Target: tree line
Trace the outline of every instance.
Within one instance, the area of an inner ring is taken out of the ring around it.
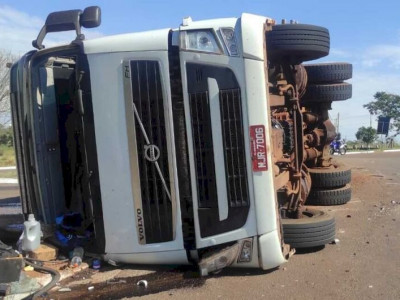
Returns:
[[[390,138],[389,136],[389,141],[393,141],[394,137],[400,134],[400,95],[392,94],[384,92],[377,92],[374,96],[374,100],[362,106],[367,109],[371,115],[380,116],[391,117],[390,129],[393,134]],[[356,138],[361,141],[367,144],[367,146],[376,141],[377,137],[377,131],[375,128],[362,126],[358,130],[356,134]]]

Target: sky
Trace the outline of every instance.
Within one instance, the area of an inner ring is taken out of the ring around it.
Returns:
[[[130,0],[96,1],[72,0],[66,1],[0,0],[0,50],[9,51],[16,55],[21,55],[32,49],[31,43],[36,37],[48,14],[54,11],[73,9],[83,9],[88,6],[97,5],[102,8],[102,23],[100,27],[84,31],[87,39],[95,38],[100,36],[165,28],[177,28],[181,23],[183,17],[191,16],[193,20],[198,20],[227,17],[239,17],[244,12],[257,14],[273,18],[279,23],[282,19],[295,20],[300,23],[317,25],[329,28],[331,40],[331,48],[329,56],[314,62],[347,62],[353,64],[353,77],[349,82],[353,84],[353,96],[350,100],[334,102],[330,114],[333,121],[339,116],[339,130],[347,140],[355,140],[355,133],[359,127],[371,125],[376,128],[376,117],[371,117],[363,105],[374,100],[373,96],[378,90],[400,95],[400,0],[369,1],[365,0],[337,0],[333,1],[295,0],[276,1],[266,0],[225,0],[221,1],[209,0],[194,1],[170,0]],[[71,41],[75,36],[71,33],[52,33],[47,36],[43,44],[49,46],[59,43]]]

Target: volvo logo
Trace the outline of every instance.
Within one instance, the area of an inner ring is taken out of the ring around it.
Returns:
[[[144,148],[144,155],[147,160],[151,162],[153,162],[157,161],[160,156],[160,152],[159,148],[155,145],[145,145]]]
[[[142,211],[141,209],[137,209],[137,223],[138,229],[139,241],[142,245],[143,242],[145,245],[145,233],[143,221]]]

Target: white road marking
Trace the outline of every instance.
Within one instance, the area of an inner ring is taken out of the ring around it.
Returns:
[[[16,166],[10,166],[6,167],[0,167],[0,170],[15,170],[16,168]]]
[[[18,179],[10,178],[0,178],[0,184],[18,184]]]

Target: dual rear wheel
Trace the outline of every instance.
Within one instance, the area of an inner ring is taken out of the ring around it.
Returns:
[[[325,245],[333,241],[335,237],[335,220],[333,216],[326,212],[307,207],[302,213],[300,219],[282,219],[283,236],[285,242],[295,248],[311,248]],[[309,171],[312,181],[312,188],[306,202],[307,205],[329,206],[334,205],[341,205],[347,203],[351,198],[351,169],[344,165],[336,162],[329,168],[311,168]]]
[[[312,187],[309,195],[305,204],[314,205],[328,206],[333,205],[341,205],[347,203],[351,198],[351,169],[344,165],[336,162],[329,168],[310,168],[309,170],[312,181]]]

